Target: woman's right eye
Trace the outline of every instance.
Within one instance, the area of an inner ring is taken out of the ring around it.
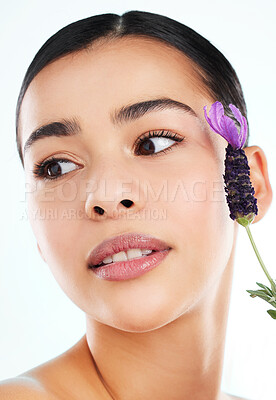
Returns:
[[[75,164],[75,163],[67,159],[63,159],[52,157],[51,159],[44,161],[40,163],[36,163],[34,168],[33,170],[33,174],[38,178],[42,178],[45,180],[52,180],[57,179],[61,177],[67,173],[79,168],[81,168]]]

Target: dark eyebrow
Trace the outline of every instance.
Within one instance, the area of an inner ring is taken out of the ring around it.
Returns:
[[[78,123],[77,119],[73,118],[74,119],[64,119],[59,122],[54,122],[44,125],[33,131],[27,140],[24,146],[24,155],[26,150],[30,148],[37,140],[40,140],[46,137],[50,137],[55,136],[55,137],[66,136],[71,136],[81,132],[80,124]]]
[[[114,125],[118,125],[139,119],[147,113],[155,111],[160,111],[168,109],[171,109],[183,111],[198,118],[197,114],[195,112],[190,106],[169,98],[164,97],[156,99],[138,102],[130,105],[124,106],[110,114],[111,121]],[[80,125],[75,117],[72,119],[64,119],[59,122],[53,122],[40,127],[31,133],[24,146],[24,153],[38,140],[48,137],[53,137],[70,136],[75,135],[81,132]]]
[[[144,101],[135,103],[128,106],[124,106],[114,112],[111,116],[111,120],[115,125],[131,121],[138,119],[144,115],[149,112],[156,111],[160,111],[168,109],[180,110],[190,114],[196,117],[198,117],[194,110],[189,106],[185,104],[170,98],[164,97],[146,101]]]

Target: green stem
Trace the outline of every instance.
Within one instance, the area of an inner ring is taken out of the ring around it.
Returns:
[[[249,226],[249,223],[246,227],[245,225],[246,230],[252,245],[256,255],[263,270],[271,284],[272,288],[276,294],[276,285],[268,272],[260,255],[257,248],[251,233]]]

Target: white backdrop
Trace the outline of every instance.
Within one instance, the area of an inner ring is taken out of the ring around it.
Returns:
[[[24,174],[16,151],[15,132],[15,106],[23,76],[35,53],[48,38],[60,28],[76,20],[97,14],[108,13],[121,14],[126,11],[139,10],[159,13],[175,19],[191,27],[208,39],[229,59],[241,80],[247,104],[251,133],[249,145],[259,145],[266,153],[272,189],[276,190],[276,157],[275,99],[276,87],[275,75],[276,67],[275,47],[276,31],[276,2],[272,0],[235,0],[229,1],[217,0],[171,1],[126,0],[93,2],[88,0],[50,0],[44,1],[18,0],[1,3],[0,32],[1,58],[1,147],[1,206],[0,333],[0,380],[14,376],[54,357],[72,346],[85,332],[85,319],[83,314],[61,290],[38,253],[35,239],[25,215],[24,186]],[[257,289],[256,281],[269,284],[254,254],[245,230],[241,227],[239,232],[227,334],[222,386],[223,391],[256,400],[275,398],[276,364],[276,322],[265,312],[270,306],[261,299],[250,297],[246,289]],[[274,255],[275,235],[273,230],[276,220],[276,208],[274,200],[265,218],[252,227],[252,232],[260,252],[272,276],[276,279],[276,264]]]

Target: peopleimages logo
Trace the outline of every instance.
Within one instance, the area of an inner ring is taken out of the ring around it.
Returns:
[[[181,179],[172,183],[167,180],[162,180],[162,182],[157,184],[144,179],[141,183],[136,179],[120,181],[102,179],[98,181],[85,181],[81,180],[77,182],[72,180],[68,180],[61,183],[55,181],[44,183],[40,181],[36,181],[31,183],[25,183],[25,190],[24,197],[19,200],[24,203],[29,199],[35,197],[40,203],[45,202],[49,203],[54,202],[77,202],[75,201],[86,202],[89,196],[97,201],[113,202],[119,199],[129,199],[135,202],[142,199],[148,202],[174,202],[176,199],[188,202],[219,201],[225,201],[224,182],[220,180],[216,181],[208,181],[200,180],[188,183]]]

